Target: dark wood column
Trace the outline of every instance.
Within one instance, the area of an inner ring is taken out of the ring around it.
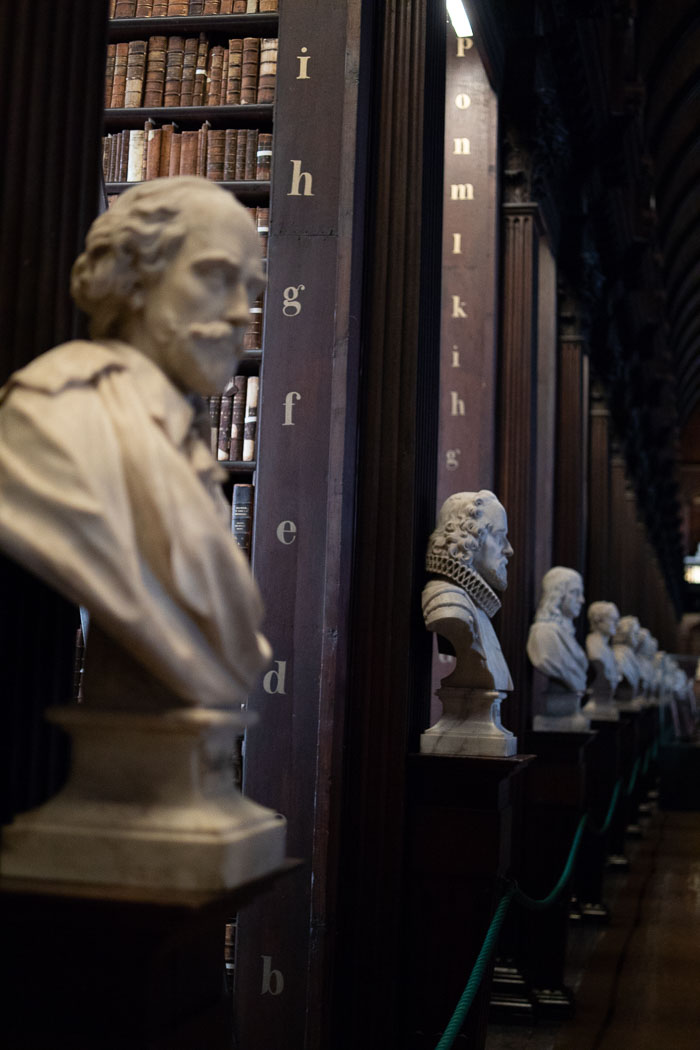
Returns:
[[[69,271],[97,209],[107,21],[107,0],[15,0],[3,6],[0,24],[0,155],[3,159],[0,186],[0,223],[3,233],[0,255],[0,381],[42,352],[78,333],[78,321],[69,296]],[[70,697],[74,634],[77,624],[77,611],[12,562],[0,558],[2,660],[0,678],[4,718],[0,759],[0,821],[7,821],[13,813],[37,804],[55,789],[62,776],[65,758],[58,734],[43,723],[44,706]]]
[[[508,569],[508,589],[504,597],[498,632],[515,687],[512,695],[503,706],[503,721],[520,739],[529,723],[528,684],[530,677],[525,648],[528,629],[534,605],[534,540],[536,523],[535,462],[537,440],[536,389],[538,251],[541,229],[537,204],[526,201],[515,201],[503,205],[503,278],[502,337],[500,353],[500,380],[497,493],[507,512],[510,538],[515,552]]]
[[[625,466],[623,456],[613,444],[610,461],[610,480],[611,506],[610,521],[610,592],[609,599],[617,604],[622,614],[626,611],[626,599],[624,574],[625,552],[625,540],[624,536],[625,520]]]
[[[590,427],[588,482],[589,500],[586,589],[587,601],[609,600],[611,567],[610,559],[611,541],[610,533],[611,525],[610,422],[609,413],[603,391],[593,383],[589,413]]]
[[[588,393],[585,381],[587,366],[581,312],[569,295],[560,296],[559,311],[559,361],[558,374],[553,563],[576,569],[583,574],[585,567],[585,553],[587,506],[586,478],[587,470],[587,407]]]

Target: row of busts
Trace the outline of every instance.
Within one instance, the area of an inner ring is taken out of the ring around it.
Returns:
[[[576,638],[574,625],[584,601],[583,583],[579,572],[557,565],[543,576],[540,602],[528,635],[527,652],[532,665],[546,677],[545,712],[535,717],[534,729],[571,731],[588,729],[591,719],[617,721],[621,710],[637,710],[649,704],[683,700],[691,694],[693,684],[671,655],[659,650],[658,642],[634,615],[621,616],[616,604],[606,601],[595,601],[588,608],[589,631],[583,651]]]

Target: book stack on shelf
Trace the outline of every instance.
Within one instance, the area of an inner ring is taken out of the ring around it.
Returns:
[[[257,412],[259,397],[259,376],[236,375],[228,383],[223,394],[207,397],[210,418],[211,448],[212,453],[219,461],[234,464],[249,464],[249,470],[253,469],[255,458],[257,427]]]
[[[233,182],[240,181],[269,181],[272,152],[272,135],[255,129],[213,129],[207,120],[198,131],[180,131],[174,123],[156,127],[155,121],[148,119],[142,129],[126,129],[103,137],[103,170],[106,183],[132,183],[170,175],[200,175],[215,181]]]
[[[274,12],[278,11],[278,0],[110,0],[109,17],[113,19],[138,17],[167,17],[204,15],[247,14]]]

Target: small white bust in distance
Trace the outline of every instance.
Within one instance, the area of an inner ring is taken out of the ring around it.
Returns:
[[[632,615],[624,615],[619,622],[612,643],[613,651],[620,675],[620,680],[616,694],[616,700],[625,703],[630,702],[636,698],[638,691],[640,679],[640,668],[636,655],[636,651],[639,639],[640,625],[638,618]]]

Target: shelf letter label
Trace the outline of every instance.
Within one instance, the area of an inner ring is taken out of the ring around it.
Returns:
[[[266,692],[271,695],[277,694],[286,695],[285,685],[286,671],[286,661],[279,661],[275,661],[276,667],[267,672],[263,679],[263,686]]]
[[[465,405],[463,399],[461,399],[455,391],[450,391],[451,401],[451,416],[465,416]]]
[[[295,542],[297,531],[296,525],[292,520],[281,521],[276,530],[276,535],[280,543],[284,545],[290,545]]]
[[[299,73],[296,79],[311,79],[307,71],[310,57],[307,53],[307,47],[301,47],[301,54],[297,56],[299,63]]]
[[[291,189],[287,195],[291,196],[296,195],[302,195],[309,196],[314,195],[312,191],[312,176],[310,172],[305,172],[301,170],[302,160],[291,160],[293,168]],[[303,179],[303,191],[299,190]]]
[[[284,400],[284,405],[285,413],[283,426],[293,426],[295,424],[292,418],[294,403],[301,399],[301,395],[295,391],[291,391],[286,396]]]
[[[457,368],[461,367],[460,362],[460,358],[459,351],[455,345],[452,350],[452,367]]]
[[[468,184],[451,184],[451,200],[474,200],[474,189],[473,184],[466,183]]]
[[[456,106],[461,109],[467,109],[471,103],[471,99],[469,95],[465,93],[461,93],[456,96],[455,101]]]
[[[272,956],[262,955],[263,969],[261,995],[269,994],[275,997],[283,993],[285,983],[283,975],[281,971],[276,969],[272,969]]]
[[[473,44],[473,37],[457,37],[457,58],[465,57],[466,52],[472,48]]]
[[[464,302],[460,300],[459,295],[452,295],[452,318],[467,318],[468,316],[464,309]]]
[[[305,290],[305,286],[301,284],[298,286],[290,286],[285,289],[283,293],[283,314],[287,317],[296,317],[301,311],[302,305],[299,301],[299,293]]]
[[[446,469],[451,471],[457,469],[459,465],[459,457],[461,454],[461,449],[448,449],[446,452]]]
[[[461,243],[461,233],[453,233],[453,245],[452,254],[462,254]]]
[[[454,155],[468,155],[471,153],[470,148],[470,140],[465,137],[459,137],[454,139]]]

